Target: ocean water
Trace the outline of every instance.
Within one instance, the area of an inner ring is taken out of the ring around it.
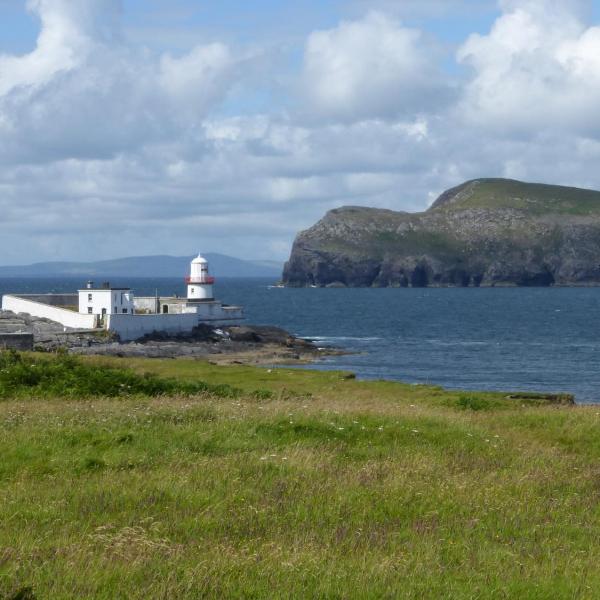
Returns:
[[[352,370],[364,379],[391,379],[414,383],[435,384],[454,389],[565,392],[575,393],[578,402],[600,403],[600,288],[362,289],[292,289],[272,287],[272,281],[259,279],[220,279],[216,286],[216,294],[224,303],[244,305],[248,323],[278,325],[299,336],[311,338],[323,346],[340,346],[353,354],[326,358],[315,368]],[[0,279],[0,294],[8,292],[73,291],[83,282],[73,279]],[[176,279],[113,279],[112,284],[131,285],[137,295],[185,293],[183,282]]]

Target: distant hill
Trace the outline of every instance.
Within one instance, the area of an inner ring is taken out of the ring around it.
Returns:
[[[423,286],[570,285],[600,285],[600,192],[568,187],[528,183],[504,179],[479,179],[470,181],[444,192],[426,212],[408,213],[379,209],[349,206],[330,211],[315,225],[297,236],[283,276],[284,283],[293,286]]]
[[[120,277],[183,277],[189,274],[190,262],[193,257],[178,257],[163,255],[154,256],[132,257],[93,262],[53,262],[39,263],[23,266],[10,266],[0,267],[0,277],[79,277],[83,278]],[[267,277],[280,278],[283,264],[273,261],[260,261],[244,260],[216,253],[205,253],[204,256],[209,260],[211,273],[218,277]]]

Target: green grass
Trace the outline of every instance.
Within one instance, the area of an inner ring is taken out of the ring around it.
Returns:
[[[139,374],[127,368],[106,365],[101,368],[66,354],[60,354],[56,357],[41,356],[33,354],[20,354],[14,351],[0,352],[0,397],[54,397],[83,398],[97,396],[113,397],[142,395],[151,397],[170,394],[194,394],[207,393],[224,397],[236,397],[240,391],[225,384],[212,385],[202,381],[181,381],[171,378],[159,378],[149,372]]]
[[[347,379],[343,373],[216,366],[193,360],[91,359],[76,362],[83,369],[142,378],[149,371],[155,381],[175,381],[184,391],[151,396],[141,391],[112,397],[39,394],[16,386],[0,403],[0,598],[28,597],[43,598],[547,598],[596,598],[600,587],[600,410],[594,407],[557,407],[538,401],[508,400],[501,394],[447,392],[439,388]],[[187,385],[202,383],[216,388],[191,394]],[[219,385],[238,390],[235,395],[221,395]]]
[[[597,191],[561,186],[522,182],[508,179],[482,179],[470,184],[468,192],[462,200],[456,204],[448,204],[446,209],[463,208],[512,208],[524,211],[533,215],[550,214],[584,215],[600,213],[600,192]]]

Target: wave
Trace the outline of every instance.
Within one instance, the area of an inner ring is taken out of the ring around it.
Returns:
[[[316,341],[379,341],[384,338],[378,337],[366,337],[344,336],[316,336],[304,335],[300,337]]]

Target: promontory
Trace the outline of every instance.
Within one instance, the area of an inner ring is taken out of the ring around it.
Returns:
[[[289,286],[357,286],[361,287],[497,286],[600,285],[600,192],[568,187],[527,183],[504,179],[479,179],[466,182],[443,193],[424,213],[395,212],[391,210],[349,206],[331,210],[313,227],[298,234],[289,259],[284,268],[283,283]]]

